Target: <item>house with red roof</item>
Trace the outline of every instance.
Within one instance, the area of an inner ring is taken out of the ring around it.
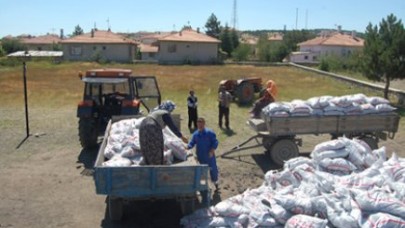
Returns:
[[[137,43],[133,40],[109,31],[93,29],[91,32],[69,38],[61,41],[64,59],[70,61],[93,61],[98,60],[118,62],[124,62],[131,63],[135,59]]]
[[[219,48],[221,41],[215,38],[209,36],[205,34],[199,32],[199,30],[195,31],[190,28],[185,28],[179,32],[173,33],[158,39],[159,51],[159,55],[158,60],[159,64],[212,64],[218,62],[218,54]]]
[[[140,53],[140,60],[143,61],[150,61],[154,62],[158,60],[159,52],[159,50],[158,39],[166,36],[170,34],[171,33],[165,33],[159,32],[157,33],[147,34],[138,38],[138,41],[141,43],[138,45],[138,49]]]
[[[283,36],[284,36],[283,34],[278,32],[273,32],[275,33],[269,33],[268,36],[268,42],[273,43],[279,43],[283,42]]]
[[[23,43],[27,48],[27,50],[40,51],[54,51],[57,46],[62,39],[58,35],[52,34],[47,34],[49,35],[37,36],[38,37],[27,36],[20,39],[21,43]]]
[[[318,63],[322,57],[331,56],[335,56],[345,58],[349,56],[353,53],[357,51],[362,49],[364,45],[364,40],[356,36],[355,32],[352,32],[352,34],[342,34],[341,32],[337,32],[327,33],[323,32],[321,35],[313,39],[302,42],[298,44],[300,51],[291,53],[289,57],[289,61],[299,63]]]

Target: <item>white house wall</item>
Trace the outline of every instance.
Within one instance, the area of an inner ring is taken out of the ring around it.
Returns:
[[[340,57],[346,57],[358,50],[362,48],[360,47],[340,46],[325,46],[318,45],[314,46],[301,46],[300,49],[301,52],[308,52],[315,53],[319,56],[330,56],[332,55]]]
[[[185,63],[202,64],[207,64],[214,63],[218,60],[217,54],[218,56],[218,45],[220,44],[214,43],[208,43],[186,42],[165,42],[161,41],[159,51],[159,63],[164,64],[181,64]],[[177,46],[175,52],[169,52],[169,47],[173,45]]]
[[[128,44],[72,44],[63,44],[63,51],[65,60],[76,61],[89,61],[93,60],[96,53],[100,54],[103,60],[109,61],[120,62],[132,62],[135,57],[135,46]],[[77,54],[73,54],[73,49],[77,50]]]

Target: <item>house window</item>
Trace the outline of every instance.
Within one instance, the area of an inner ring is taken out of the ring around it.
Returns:
[[[175,53],[177,48],[176,44],[172,44],[168,46],[168,52],[171,53]]]
[[[148,53],[148,54],[150,58],[154,58],[155,57],[155,53]]]
[[[105,46],[103,46],[102,49],[105,50],[108,48]]]
[[[74,56],[77,56],[82,55],[82,47],[78,46],[74,46],[70,48],[70,54]]]
[[[189,46],[187,43],[186,48],[190,48],[190,44]]]
[[[304,56],[304,59],[307,60],[308,60],[308,56]]]
[[[315,56],[313,56],[313,61],[317,61],[317,57]]]

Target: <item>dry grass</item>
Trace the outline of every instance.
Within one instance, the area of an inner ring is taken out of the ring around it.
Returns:
[[[217,93],[218,83],[225,79],[237,79],[247,77],[261,77],[264,82],[270,79],[274,80],[279,88],[279,101],[290,101],[294,99],[306,99],[314,96],[327,95],[341,95],[359,93],[364,93],[372,96],[370,92],[341,83],[329,78],[291,67],[282,66],[276,67],[262,67],[233,65],[219,66],[181,66],[139,65],[124,65],[120,64],[102,65],[94,63],[73,63],[53,64],[46,62],[27,62],[28,103],[30,109],[37,110],[45,115],[55,111],[76,110],[76,105],[80,101],[83,91],[83,85],[78,76],[78,72],[94,68],[131,68],[134,75],[152,75],[156,76],[161,90],[163,99],[172,99],[177,105],[176,112],[181,114],[183,119],[187,119],[186,100],[189,89],[194,89],[199,99],[199,115],[207,118],[208,126],[217,130]],[[21,67],[4,68],[0,70],[0,87],[2,91],[0,98],[2,102],[1,109],[16,108],[23,112],[24,97],[23,95],[22,64]],[[236,103],[231,105],[231,127],[235,129],[241,129],[245,127],[245,123],[248,118],[248,111],[250,107],[246,106],[239,107]],[[5,126],[11,123],[2,117],[0,125]],[[182,121],[183,131],[187,121]],[[220,139],[228,136],[223,134]]]
[[[276,81],[280,90],[279,100],[305,99],[315,96],[328,94],[333,95],[340,95],[352,93],[365,92],[360,89],[352,88],[348,85],[339,83],[328,78],[290,67],[266,67],[244,66],[170,66],[148,65],[100,65],[93,63],[67,63],[56,65],[44,62],[28,62],[27,67],[28,94],[30,99],[36,105],[56,107],[67,106],[77,102],[80,98],[82,94],[82,84],[77,76],[79,71],[84,71],[91,68],[110,67],[119,67],[132,69],[135,75],[154,75],[157,77],[164,99],[172,99],[183,104],[183,100],[187,95],[187,91],[192,88],[201,97],[200,101],[210,103],[216,99],[216,95],[218,84],[222,79],[236,79],[246,77],[262,77],[264,82],[269,79]],[[19,103],[23,96],[22,67],[0,69],[0,84],[2,91],[0,98],[4,101],[3,105],[11,106]]]

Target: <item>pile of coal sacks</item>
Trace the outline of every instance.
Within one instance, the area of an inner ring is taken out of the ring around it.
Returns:
[[[361,140],[342,138],[336,139],[318,144],[311,153],[309,157],[299,157],[286,161],[282,171],[270,171],[265,174],[264,182],[260,187],[253,189],[247,189],[244,193],[234,196],[208,208],[199,209],[193,213],[182,218],[180,223],[185,227],[346,227],[405,227],[405,159],[397,157],[395,153],[387,160],[386,155],[386,148],[382,147],[372,151],[368,145]]]
[[[326,115],[324,116],[337,115],[355,115],[378,114],[387,112],[391,112],[396,109],[390,105],[388,100],[380,97],[368,97],[363,94],[353,94],[355,95],[335,96],[326,96],[314,97],[307,100],[294,100],[290,102],[274,102],[263,108],[262,113],[267,116],[276,117],[301,116],[307,116],[314,115],[319,116]]]
[[[139,140],[139,127],[144,117],[140,118],[134,118],[121,120],[112,124],[107,141],[107,144],[104,150],[104,156],[107,160],[101,164],[104,166],[114,167],[123,166],[138,166],[143,164],[143,158],[141,151]],[[185,161],[190,153],[186,148],[186,146],[183,141],[179,138],[167,127],[162,130],[164,138],[164,164],[168,165],[172,164],[174,160],[181,161]]]

